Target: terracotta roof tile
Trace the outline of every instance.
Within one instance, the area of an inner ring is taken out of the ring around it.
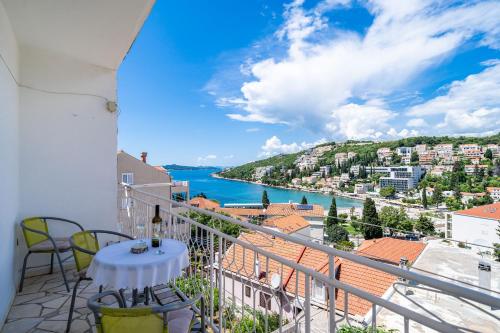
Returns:
[[[302,217],[298,215],[291,215],[287,216],[281,217],[280,216],[268,218],[263,222],[263,226],[271,227],[279,229],[281,232],[289,234],[296,232],[300,230],[309,226],[309,222]]]
[[[220,204],[214,201],[205,198],[199,197],[195,197],[188,201],[190,205],[196,207],[203,209],[210,210],[214,210],[218,208],[220,208]]]
[[[454,214],[463,215],[474,217],[489,219],[496,220],[500,220],[500,202],[482,206],[475,207],[470,209],[455,211]]]
[[[328,255],[324,252],[257,232],[249,232],[240,234],[239,239],[252,244],[281,257],[313,269],[325,275],[329,275]],[[384,295],[397,277],[347,260],[336,258],[335,265],[337,272],[337,277],[340,281],[363,290],[380,297]],[[264,284],[269,284],[273,274],[281,275],[284,288],[289,295],[305,296],[305,278],[304,274],[278,262],[261,256],[259,260],[260,272],[266,272],[266,274],[260,274],[258,281]],[[257,280],[255,269],[255,254],[252,250],[246,249],[237,244],[232,244],[225,253],[222,262],[222,267],[227,270],[251,279]],[[364,316],[371,308],[371,303],[358,297],[349,294],[348,302],[350,314]],[[344,310],[344,293],[338,289],[336,297],[336,308]]]
[[[406,257],[410,262],[414,262],[427,245],[422,242],[411,241],[386,237],[378,239],[365,240],[357,250],[357,254],[369,257],[373,257],[375,259],[381,259],[395,264],[399,264],[401,257]]]
[[[295,204],[281,203],[275,204],[270,204],[265,211],[266,215],[271,216],[278,216],[297,215],[309,217],[324,217],[324,208],[320,205],[308,205],[313,208],[310,210],[299,209],[300,205]]]

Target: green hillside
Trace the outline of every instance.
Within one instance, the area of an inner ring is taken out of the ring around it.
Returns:
[[[481,137],[467,137],[463,136],[457,137],[439,136],[424,136],[414,137],[391,141],[378,142],[362,141],[347,141],[343,143],[338,143],[332,142],[319,145],[324,146],[333,145],[335,148],[323,154],[320,158],[319,164],[322,165],[334,164],[335,154],[341,152],[355,152],[363,159],[372,160],[379,148],[386,147],[393,149],[406,146],[412,147],[418,144],[426,144],[431,147],[438,144],[445,143],[452,143],[456,149],[460,144],[471,143],[475,143],[480,145],[493,144],[500,144],[500,133],[491,136]],[[283,168],[289,169],[293,168],[294,160],[304,152],[292,153],[294,154],[278,155],[265,159],[248,163],[220,172],[220,175],[227,178],[251,180],[256,167],[269,166],[273,166],[277,169]]]

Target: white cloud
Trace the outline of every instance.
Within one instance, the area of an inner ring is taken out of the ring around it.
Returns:
[[[216,158],[217,160],[217,156],[213,154],[208,154],[210,155],[202,156],[198,157],[197,159],[198,163],[203,163],[215,160]]]
[[[330,122],[327,123],[327,127],[330,132],[334,134],[339,134],[344,137],[355,139],[370,138],[378,138],[383,135],[382,131],[388,128],[390,126],[386,123],[396,115],[394,113],[386,109],[381,105],[360,105],[351,103],[336,109],[332,112],[332,116]]]
[[[261,152],[258,157],[269,157],[278,154],[286,154],[293,153],[310,148],[328,141],[324,138],[312,143],[303,142],[299,144],[295,142],[288,144],[283,143],[277,136],[272,136],[271,138],[267,139],[265,143],[261,148]]]
[[[227,114],[233,120],[271,123],[281,123],[315,129],[321,128],[333,136],[340,135],[350,138],[376,137],[387,132],[387,121],[397,115],[392,112],[367,105],[365,116],[371,111],[382,116],[381,122],[374,116],[368,116],[371,123],[354,114],[366,102],[357,102],[355,109],[351,103],[353,99],[364,101],[374,99],[384,99],[399,91],[420,74],[453,54],[456,49],[472,38],[480,39],[480,44],[498,48],[500,7],[496,1],[486,1],[455,6],[431,1],[390,1],[374,0],[366,4],[375,19],[363,37],[352,31],[341,30],[330,27],[324,13],[340,5],[344,5],[348,1],[323,1],[312,9],[304,9],[300,0],[286,6],[284,16],[285,22],[275,35],[287,44],[287,52],[284,58],[271,57],[252,63],[245,63],[245,73],[251,73],[252,80],[245,81],[241,87],[241,95],[236,97],[223,97],[217,101],[220,106],[235,106],[243,112]],[[353,127],[359,123],[364,128],[358,129]],[[332,123],[332,117],[338,121]]]
[[[444,119],[435,127],[443,134],[483,134],[489,131],[498,131],[500,128],[500,61],[490,61],[484,64],[490,65],[480,73],[471,75],[460,81],[455,81],[448,86],[445,95],[439,96],[424,103],[414,106],[408,111],[408,115],[415,116],[439,116]]]
[[[422,118],[413,118],[409,120],[406,125],[409,127],[425,127],[429,126],[427,122]]]

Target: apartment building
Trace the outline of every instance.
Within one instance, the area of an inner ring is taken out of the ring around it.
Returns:
[[[388,167],[389,175],[380,178],[379,183],[380,188],[390,187],[394,187],[397,192],[405,192],[416,187],[422,176],[424,175],[425,171],[422,167],[418,166],[405,166],[401,167]]]
[[[392,153],[390,148],[384,147],[383,148],[379,148],[377,151],[377,156],[379,161],[386,160],[390,160],[392,156]]]
[[[397,148],[396,149],[396,154],[400,156],[411,156],[412,152],[416,150],[415,149],[414,147],[399,147]]]
[[[486,151],[488,149],[492,151],[494,157],[498,157],[500,154],[500,149],[498,144],[488,144],[484,147],[484,151]]]
[[[481,159],[484,155],[484,154],[481,149],[468,149],[463,152],[464,157],[471,159]]]
[[[416,153],[417,152],[420,156],[420,154],[425,152],[429,149],[428,148],[427,144],[419,144],[415,146]]]
[[[429,165],[433,163],[436,159],[437,158],[437,154],[435,151],[429,150],[419,154],[419,164],[424,165]]]
[[[357,153],[353,152],[348,152],[347,154],[347,158],[350,159],[352,159],[356,157],[357,155]]]
[[[481,147],[477,144],[469,143],[471,144],[463,144],[459,145],[459,151],[461,154],[465,154],[470,151],[476,151],[481,150]]]
[[[319,173],[320,171],[322,177],[327,177],[331,172],[331,166],[329,165],[325,165],[327,166],[321,166],[319,170]]]
[[[481,170],[485,171],[488,167],[487,165],[476,164],[472,164],[470,165],[465,165],[464,168],[464,172],[468,175],[473,175],[476,171],[477,170]]]
[[[153,166],[147,163],[147,152],[142,152],[140,158],[136,158],[122,150],[117,153],[117,176],[119,187],[121,183],[131,185],[143,191],[163,198],[170,199],[175,195],[178,200],[189,200],[190,193],[188,181],[174,181],[163,166]]]
[[[487,187],[486,190],[494,201],[500,201],[500,187]]]
[[[433,166],[430,172],[431,175],[441,177],[446,172],[450,172],[453,170],[453,166],[451,165],[435,165],[437,166]]]
[[[434,146],[434,150],[440,158],[443,158],[448,157],[453,155],[453,144],[438,144]]]

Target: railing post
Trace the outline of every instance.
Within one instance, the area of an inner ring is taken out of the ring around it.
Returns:
[[[213,232],[210,232],[210,254],[209,252],[210,260],[210,324],[213,325],[214,305],[214,275],[213,271],[214,261],[214,236]]]
[[[222,304],[223,300],[223,296],[224,290],[222,289],[223,285],[223,280],[222,282],[223,277],[222,272],[222,241],[220,236],[219,235],[218,254],[218,286],[219,290],[218,294],[219,322],[220,327],[219,328],[219,332],[223,332],[224,330],[223,319],[222,313],[223,314]]]
[[[304,308],[305,316],[305,333],[309,333],[311,328],[310,327],[311,316],[310,309],[311,305],[310,300],[311,279],[309,274],[306,274],[305,277],[305,305],[304,303],[305,309]]]
[[[336,331],[336,316],[335,295],[335,288],[333,285],[333,281],[335,278],[335,264],[334,266],[335,257],[331,254],[329,254],[329,282],[330,280],[329,289],[329,326],[329,332],[331,333],[335,333]]]

